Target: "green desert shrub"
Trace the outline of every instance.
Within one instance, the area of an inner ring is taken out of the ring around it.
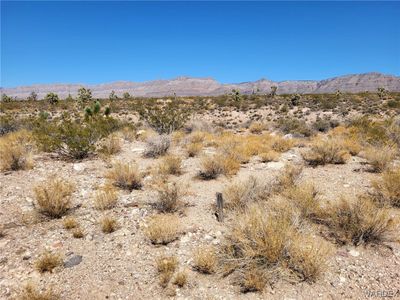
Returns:
[[[76,159],[82,159],[88,156],[95,151],[96,143],[102,138],[107,136],[112,132],[119,129],[121,125],[119,121],[108,117],[93,118],[83,121],[78,119],[74,120],[68,117],[62,117],[60,120],[48,121],[42,119],[38,119],[34,130],[34,136],[40,148],[45,151],[50,152],[55,152],[64,157]]]
[[[169,102],[159,106],[156,105],[152,106],[143,105],[138,111],[141,118],[147,122],[149,126],[160,134],[168,134],[183,127],[189,118],[190,113],[187,107],[181,106],[177,103],[173,102]]]

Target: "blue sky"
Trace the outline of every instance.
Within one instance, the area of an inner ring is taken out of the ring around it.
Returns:
[[[173,78],[179,76],[212,77],[222,82],[239,82],[268,78],[273,80],[320,79],[346,74],[376,71],[400,76],[400,2],[394,2],[93,2],[11,2],[1,1],[1,86],[6,87],[43,83],[98,83],[122,80],[141,81]]]

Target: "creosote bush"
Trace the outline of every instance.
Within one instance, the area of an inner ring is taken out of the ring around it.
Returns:
[[[52,272],[54,268],[55,268],[62,265],[63,261],[60,255],[59,254],[55,254],[48,251],[46,251],[36,260],[35,264],[35,268],[41,273],[48,272]]]
[[[141,106],[138,112],[142,119],[143,119],[147,122],[149,126],[160,134],[169,134],[176,130],[181,129],[185,124],[189,118],[190,114],[190,111],[187,106],[180,105],[177,101],[170,101],[172,102],[167,102],[160,105],[154,105],[152,106],[144,104]]]
[[[148,157],[155,158],[166,154],[170,146],[170,137],[166,135],[161,135],[157,136],[154,136],[147,139],[145,152],[144,153],[145,157]]]
[[[162,214],[160,215],[156,215],[152,217],[148,220],[147,226],[145,229],[145,233],[150,240],[154,244],[161,244],[165,245],[177,239],[180,233],[180,224],[178,216],[167,214]]]
[[[49,152],[55,152],[64,157],[72,159],[82,159],[88,156],[95,151],[96,143],[102,138],[119,129],[121,126],[120,122],[113,118],[100,116],[82,120],[78,118],[73,120],[70,117],[64,116],[60,119],[50,121],[40,118],[36,121],[33,132],[36,141],[42,150]]]
[[[51,178],[53,179],[48,179],[34,188],[35,195],[37,208],[41,213],[49,217],[54,218],[59,218],[66,214],[70,208],[71,202],[71,195],[74,189],[74,184],[67,182],[60,178]]]
[[[142,177],[138,169],[137,165],[133,163],[116,162],[113,167],[108,173],[106,177],[111,180],[114,185],[120,188],[128,190],[140,189],[142,186]]]
[[[31,134],[24,130],[20,130],[22,131],[12,132],[7,134],[7,135],[0,137],[0,171],[8,171],[23,170],[32,168],[33,164],[32,155],[33,146]]]

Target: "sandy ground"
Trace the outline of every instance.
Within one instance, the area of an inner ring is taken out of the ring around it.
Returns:
[[[189,204],[181,218],[185,230],[180,239],[165,246],[153,246],[143,233],[146,217],[155,213],[150,204],[154,197],[154,192],[146,184],[142,190],[129,192],[120,191],[118,205],[110,211],[117,218],[120,228],[111,234],[102,233],[97,221],[104,213],[93,208],[92,195],[95,187],[105,182],[104,175],[110,165],[99,158],[85,160],[77,163],[53,159],[49,155],[41,154],[35,157],[36,164],[32,170],[0,173],[0,223],[5,229],[5,236],[0,239],[0,299],[12,299],[27,281],[36,282],[39,287],[53,286],[64,299],[167,299],[166,291],[159,286],[155,264],[156,258],[162,254],[176,255],[179,259],[181,269],[186,269],[188,273],[188,285],[175,289],[177,299],[363,299],[383,294],[393,294],[400,290],[400,246],[392,243],[393,252],[384,247],[337,247],[322,278],[314,284],[281,282],[275,286],[266,288],[263,293],[241,294],[236,286],[232,285],[229,278],[224,278],[218,275],[203,275],[192,270],[192,252],[201,245],[208,244],[219,245],[224,237],[226,226],[216,220],[212,206],[215,201],[215,193],[222,191],[224,186],[233,180],[244,179],[251,175],[267,181],[277,176],[287,162],[301,163],[300,149],[294,148],[281,156],[280,162],[262,163],[256,158],[242,167],[238,174],[230,178],[222,176],[216,180],[204,181],[194,178],[199,169],[199,158],[186,158],[183,163],[184,174],[175,179],[188,184],[191,193],[185,199]],[[32,221],[34,197],[33,186],[47,178],[49,174],[57,174],[76,183],[76,190],[73,196],[73,214],[83,227],[85,234],[84,239],[74,239],[70,232],[63,228],[61,220]],[[359,158],[353,157],[346,165],[330,165],[314,168],[305,166],[301,180],[313,182],[324,199],[333,200],[343,195],[356,195],[370,188],[370,181],[375,175],[364,171]],[[39,274],[33,266],[36,259],[46,249],[61,253],[65,262],[77,255],[82,256],[82,260],[78,265],[57,269],[52,273]],[[155,164],[157,159],[143,158],[144,142],[124,142],[123,151],[113,158],[125,161],[135,160],[143,171]],[[174,148],[171,152],[180,153],[180,149]]]

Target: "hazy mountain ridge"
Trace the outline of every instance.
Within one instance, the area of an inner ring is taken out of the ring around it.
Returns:
[[[175,93],[179,96],[211,96],[224,94],[229,92],[233,89],[237,89],[244,93],[251,93],[258,90],[261,93],[268,93],[273,85],[278,87],[277,93],[328,93],[337,91],[350,92],[375,91],[379,87],[383,87],[390,91],[400,91],[400,77],[396,76],[379,73],[363,73],[336,77],[318,81],[314,80],[301,80],[283,81],[277,82],[266,79],[261,79],[256,81],[230,84],[223,84],[211,78],[202,78],[180,77],[169,80],[158,80],[143,82],[120,81],[93,85],[81,84],[42,84],[9,88],[1,88],[1,93],[21,99],[27,98],[33,90],[38,94],[39,99],[44,97],[47,93],[52,92],[57,93],[62,99],[69,95],[76,96],[78,89],[83,86],[91,89],[94,97],[107,98],[112,90],[119,96],[126,92],[134,96],[153,97],[169,96]]]

